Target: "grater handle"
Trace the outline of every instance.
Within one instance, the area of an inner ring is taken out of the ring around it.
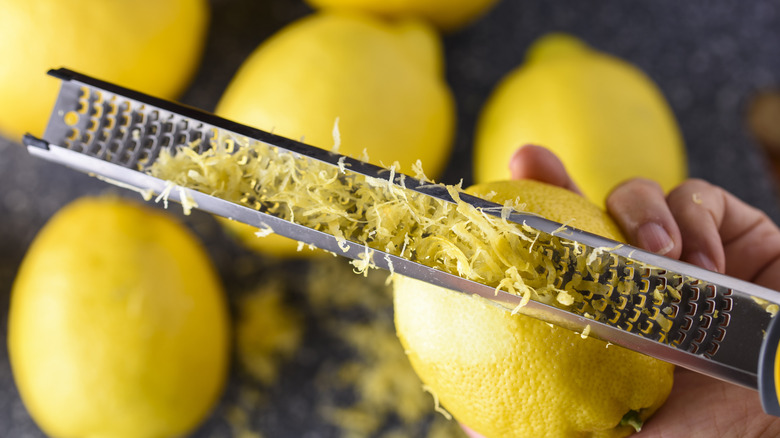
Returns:
[[[776,315],[772,320],[768,327],[762,346],[759,358],[758,375],[758,387],[763,409],[768,414],[780,417],[780,315]]]

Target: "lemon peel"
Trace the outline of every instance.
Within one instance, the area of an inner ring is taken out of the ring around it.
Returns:
[[[478,299],[397,275],[395,281],[396,328],[409,358],[421,379],[436,392],[442,405],[460,421],[487,437],[559,436],[564,437],[590,436],[594,437],[627,436],[635,430],[632,425],[621,425],[622,418],[633,409],[638,412],[638,420],[645,420],[662,404],[671,390],[673,366],[593,338],[588,327],[578,334],[522,315],[512,315]],[[615,226],[596,207],[574,194],[528,182],[501,182],[471,187],[467,192],[476,195],[494,192],[493,202],[514,199],[520,192],[530,211],[555,220],[567,219],[576,211],[578,224],[588,231],[614,238],[620,237]],[[588,255],[580,252],[583,267]],[[596,319],[596,313],[589,312],[587,316]]]

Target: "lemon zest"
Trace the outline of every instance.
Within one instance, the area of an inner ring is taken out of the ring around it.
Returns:
[[[412,167],[423,187],[435,185],[446,189],[453,202],[446,202],[406,188],[403,174],[396,179],[397,162],[387,168],[388,178],[372,178],[350,171],[342,156],[336,165],[321,162],[250,139],[217,130],[206,149],[183,146],[174,151],[163,150],[149,170],[150,174],[174,184],[241,204],[279,218],[334,236],[340,249],[346,252],[350,243],[363,246],[365,250],[353,262],[354,272],[365,275],[373,265],[373,251],[380,251],[463,277],[521,297],[516,313],[532,299],[547,304],[567,307],[579,302],[578,312],[590,312],[597,321],[601,316],[583,296],[581,290],[591,290],[593,303],[601,301],[615,289],[622,294],[637,293],[638,287],[629,277],[605,284],[598,277],[615,258],[610,252],[623,246],[599,247],[586,252],[584,245],[555,236],[566,229],[572,218],[550,233],[541,232],[524,223],[518,224],[508,220],[515,210],[525,206],[517,200],[490,208],[477,208],[461,199],[461,183],[453,186],[434,183],[426,177],[419,159]],[[572,273],[565,284],[559,284],[563,274]],[[667,287],[663,294],[680,297]],[[669,315],[657,311],[663,320]],[[386,257],[391,272],[393,266]]]
[[[331,149],[333,153],[338,153],[341,143],[341,137],[339,127],[339,118],[338,115],[335,119],[332,131],[333,145]]]
[[[160,193],[155,199],[155,203],[159,203],[162,199],[165,210],[168,208],[168,199],[172,190],[176,185],[171,181],[166,181],[164,188]]]
[[[423,385],[422,388],[424,391],[430,393],[433,398],[434,402],[434,411],[438,412],[448,420],[452,420],[452,415],[447,411],[440,405],[438,396],[429,385]]]
[[[583,330],[580,334],[580,337],[583,339],[587,339],[589,336],[591,330],[591,326],[589,323]]]
[[[268,225],[264,223],[260,223],[262,228],[258,228],[258,229],[254,234],[255,236],[260,238],[270,236],[268,235],[274,234],[274,230]]]

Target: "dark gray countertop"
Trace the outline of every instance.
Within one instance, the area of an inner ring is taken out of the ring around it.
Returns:
[[[504,0],[483,19],[463,31],[445,37],[447,75],[458,104],[458,128],[456,145],[444,182],[453,183],[462,178],[470,180],[470,151],[475,119],[489,92],[502,76],[521,63],[528,45],[541,34],[557,30],[574,33],[595,47],[633,62],[655,80],[668,98],[682,128],[689,156],[691,175],[719,184],[780,222],[780,204],[765,155],[747,131],[745,118],[748,102],[760,90],[780,87],[780,4],[773,0],[727,1],[622,0],[582,1]],[[0,317],[0,337],[5,343],[9,294],[17,268],[35,233],[57,209],[80,195],[105,192],[105,184],[75,172],[31,158],[20,145],[0,138]],[[285,23],[310,12],[299,0],[213,0],[212,29],[203,65],[193,85],[181,101],[211,111],[235,70],[256,45]],[[337,429],[319,422],[313,412],[322,399],[310,382],[319,363],[339,348],[310,326],[301,354],[286,367],[279,384],[267,390],[265,398],[276,400],[271,407],[258,408],[251,421],[267,437],[339,437]],[[230,291],[262,276],[272,263],[258,257],[253,258],[227,240],[210,217],[197,213],[186,220],[203,236]],[[24,409],[13,382],[5,347],[0,350],[0,437],[36,437],[42,435]],[[219,408],[196,436],[233,436]],[[220,407],[234,403],[242,386],[250,383],[235,371]],[[238,269],[233,262],[237,256],[252,259],[253,267]],[[308,317],[308,324],[317,326],[317,318]],[[295,272],[295,263],[283,267]]]

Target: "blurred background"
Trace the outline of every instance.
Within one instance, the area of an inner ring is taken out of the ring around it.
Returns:
[[[457,109],[457,128],[453,151],[442,180],[447,183],[472,182],[472,148],[477,117],[492,89],[509,72],[522,63],[529,45],[540,36],[557,30],[573,34],[597,49],[628,61],[643,70],[660,88],[670,104],[681,129],[688,155],[690,175],[721,185],[780,223],[775,157],[780,155],[776,130],[780,123],[777,95],[780,84],[780,3],[774,0],[726,1],[619,0],[581,1],[500,0],[486,15],[464,28],[443,36],[446,80],[452,88]],[[360,403],[359,379],[347,378],[334,385],[348,363],[357,373],[380,369],[384,359],[395,354],[364,350],[365,344],[344,337],[344,326],[332,318],[355,321],[378,337],[394,333],[388,297],[357,308],[318,306],[303,292],[326,276],[349,272],[349,268],[316,269],[301,261],[283,261],[252,253],[233,242],[210,216],[197,212],[183,219],[204,240],[227,288],[234,316],[240,316],[242,300],[262,285],[284,282],[285,301],[298,312],[303,334],[295,349],[280,363],[277,378],[264,382],[235,359],[228,387],[212,414],[193,435],[199,437],[259,436],[274,437],[401,436],[427,436],[436,417],[429,395],[424,413],[408,421],[391,406],[404,403],[390,395],[384,402]],[[37,230],[61,207],[81,195],[120,191],[79,173],[32,158],[19,143],[0,136],[0,310],[0,337],[5,343],[10,289],[20,263]],[[313,11],[298,0],[211,0],[211,18],[204,55],[195,79],[179,101],[212,112],[238,67],[258,45],[286,25]],[[15,386],[6,351],[0,348],[0,437],[43,437],[23,406]],[[386,294],[383,278],[372,278],[357,286],[367,293]],[[393,365],[381,379],[403,379],[403,365]],[[380,425],[347,428],[345,425],[377,420]],[[328,407],[355,408],[337,415]],[[336,281],[349,282],[349,274]]]

